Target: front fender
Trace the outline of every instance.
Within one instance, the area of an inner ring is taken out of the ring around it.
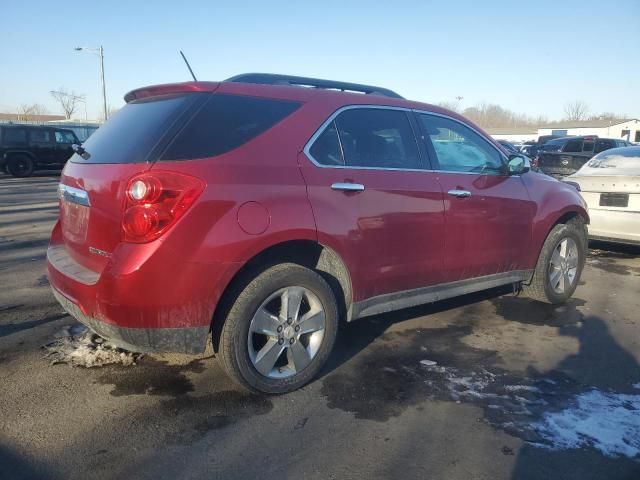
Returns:
[[[586,224],[590,222],[587,204],[576,189],[572,186],[540,173],[531,172],[521,177],[537,209],[532,223],[532,247],[527,262],[529,268],[534,268],[545,240],[552,229],[557,223],[561,223],[576,215],[580,215]]]

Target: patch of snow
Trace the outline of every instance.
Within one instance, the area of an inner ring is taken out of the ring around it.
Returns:
[[[433,366],[437,365],[437,362],[432,360],[424,359],[425,360],[421,360],[420,363],[421,364],[425,366]]]
[[[75,325],[64,329],[57,336],[56,340],[44,346],[47,351],[45,357],[50,359],[52,365],[62,363],[89,368],[113,364],[120,364],[126,366],[134,365],[141,354],[120,349],[81,325]]]
[[[540,389],[534,386],[526,385],[507,385],[504,389],[510,392],[523,391],[536,392],[540,392]]]
[[[640,382],[636,383],[632,385],[634,387],[632,388],[639,389],[640,389]]]
[[[542,420],[533,426],[538,434],[549,443],[550,448],[561,449],[570,449],[586,447],[594,447],[605,455],[614,457],[623,455],[630,458],[640,458],[640,395],[634,395],[603,392],[595,389],[577,396],[573,405],[561,411],[545,413]]]

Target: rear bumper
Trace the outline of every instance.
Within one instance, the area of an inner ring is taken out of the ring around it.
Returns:
[[[604,240],[614,242],[633,244],[640,244],[640,212],[633,212],[618,210],[603,210],[592,208],[589,211],[590,215],[589,238],[596,240]]]
[[[52,287],[54,295],[58,301],[69,314],[96,333],[120,348],[137,352],[175,352],[191,354],[202,353],[205,349],[209,327],[173,328],[128,328],[100,321],[83,313],[78,305],[74,303]]]
[[[192,261],[188,251],[176,251],[160,241],[148,244],[120,244],[99,271],[93,271],[75,259],[73,251],[66,248],[60,237],[59,225],[55,226],[47,255],[47,267],[49,281],[60,304],[76,319],[118,346],[135,351],[200,353],[204,351],[216,306],[230,280],[241,265],[236,263]]]

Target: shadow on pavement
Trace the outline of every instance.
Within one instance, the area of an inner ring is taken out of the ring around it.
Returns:
[[[640,380],[640,366],[632,355],[623,349],[609,333],[607,326],[601,318],[589,316],[580,325],[570,324],[560,328],[560,335],[576,338],[580,344],[578,354],[567,356],[553,371],[546,374],[547,378],[558,374],[565,375],[576,383],[577,391],[585,392],[595,388],[608,392],[638,394],[638,390],[633,389],[632,385]],[[518,453],[517,460],[511,476],[513,480],[549,478],[594,479],[640,479],[640,457],[635,461],[624,457],[614,458],[601,455],[594,455],[591,449],[552,450],[538,447],[525,443]],[[534,377],[541,374],[534,369],[530,369],[528,374]],[[553,405],[557,409],[569,406],[564,401],[565,405]]]
[[[31,459],[27,460],[22,456],[5,446],[0,445],[0,479],[22,480],[51,479],[53,480],[61,477],[52,473],[42,465]]]

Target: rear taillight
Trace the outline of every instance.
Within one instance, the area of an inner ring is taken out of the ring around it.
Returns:
[[[126,242],[144,243],[157,239],[173,225],[189,208],[204,190],[205,184],[201,179],[173,172],[159,172],[143,173],[132,178],[128,182],[125,195],[126,199],[122,222],[123,238]]]

